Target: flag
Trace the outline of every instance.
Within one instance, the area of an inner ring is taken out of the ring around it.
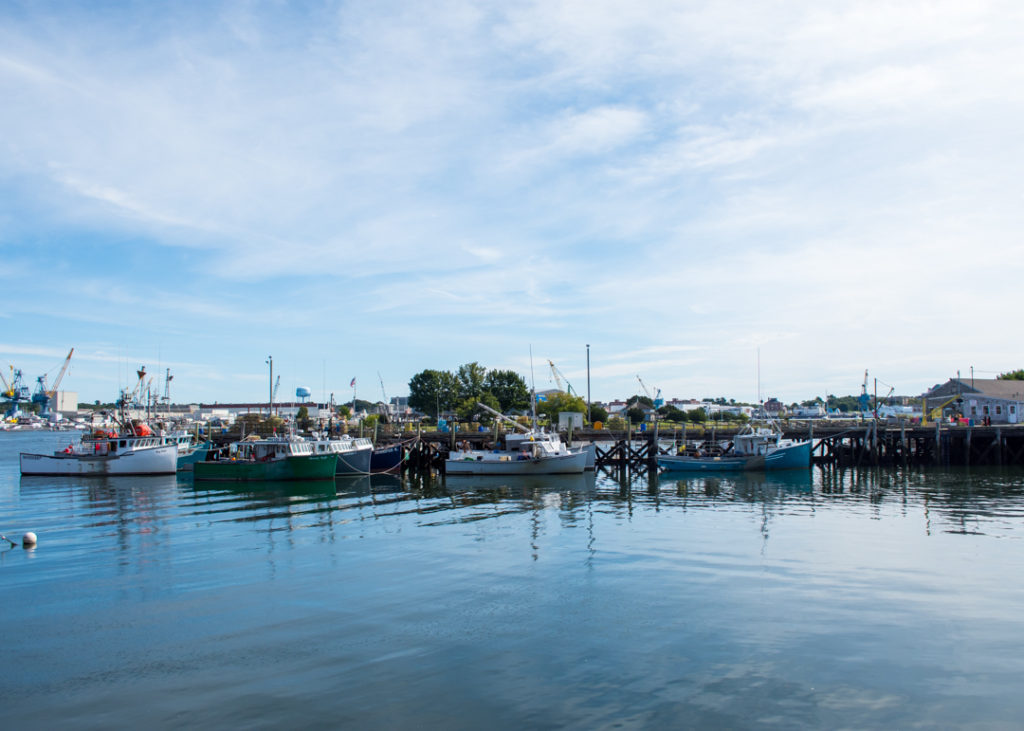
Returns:
[[[356,379],[354,378],[353,377],[350,383],[350,387],[352,387],[354,388],[356,383]]]

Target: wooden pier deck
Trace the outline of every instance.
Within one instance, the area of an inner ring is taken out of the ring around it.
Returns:
[[[820,465],[847,466],[885,466],[932,465],[955,466],[986,465],[1024,465],[1024,425],[970,426],[945,424],[915,425],[867,421],[859,423],[830,424],[823,422],[783,424],[784,437],[813,440],[812,463]],[[571,435],[573,444],[596,443],[598,468],[632,472],[656,469],[657,455],[671,453],[682,443],[728,440],[739,430],[735,426],[698,429],[661,425],[657,428],[641,431],[577,430]],[[418,458],[413,465],[439,467],[455,444],[466,443],[485,449],[503,436],[490,431],[460,432],[422,432],[415,436],[416,449],[409,452]]]

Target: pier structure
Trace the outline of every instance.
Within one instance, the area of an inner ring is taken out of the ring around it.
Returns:
[[[1024,465],[1024,425],[981,426],[941,423],[923,425],[866,420],[859,423],[835,424],[821,421],[791,422],[782,425],[783,437],[812,440],[812,463],[819,466],[854,467]],[[741,428],[735,425],[705,427],[662,423],[649,428],[622,430],[601,430],[579,429],[562,434],[564,440],[573,444],[595,443],[597,470],[619,475],[656,472],[658,455],[675,454],[682,445],[704,447],[733,437]],[[504,437],[503,430],[449,431],[390,431],[385,428],[371,435],[380,447],[402,442],[405,453],[402,469],[417,472],[443,470],[448,454],[460,444],[478,449],[494,448]],[[221,434],[215,441],[226,443],[235,439],[237,435]]]
[[[1024,465],[1024,425],[974,426],[935,423],[927,426],[868,420],[859,424],[832,425],[820,422],[791,423],[783,426],[783,437],[812,440],[812,463],[816,465],[843,467],[876,466],[928,466]],[[596,430],[574,430],[572,444],[594,443],[596,447],[596,465],[599,470],[616,473],[633,473],[657,470],[657,455],[675,453],[682,444],[698,445],[731,439],[740,429],[730,426],[698,429],[662,424],[658,428],[626,431]],[[444,460],[456,444],[468,444],[476,448],[489,448],[502,438],[502,434],[489,431],[421,432],[407,439],[408,468],[414,470],[443,468]],[[570,435],[562,434],[567,442]]]

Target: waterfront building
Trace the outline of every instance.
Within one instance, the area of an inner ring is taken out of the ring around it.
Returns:
[[[923,395],[924,412],[943,407],[943,413],[955,412],[961,416],[979,423],[987,417],[992,424],[1020,424],[1021,410],[1024,406],[1024,381],[992,379],[956,378],[935,386]]]

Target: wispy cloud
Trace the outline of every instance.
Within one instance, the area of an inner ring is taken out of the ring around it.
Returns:
[[[636,372],[665,389],[725,392],[730,380],[749,391],[752,348],[779,368],[778,393],[828,389],[869,361],[929,384],[976,352],[1018,368],[989,314],[992,308],[1011,308],[1024,263],[1016,238],[1022,222],[1017,121],[1024,106],[1024,10],[1012,3],[708,3],[518,2],[498,7],[448,0],[439,4],[137,5],[113,10],[33,7],[0,10],[0,87],[6,110],[0,117],[0,251],[14,355],[42,358],[78,338],[182,363],[202,397],[213,400],[235,381],[212,377],[217,370],[239,374],[238,383],[256,383],[267,351],[304,352],[287,366],[307,382],[325,378],[311,363],[384,374],[397,385],[421,368],[454,360],[514,364],[531,341],[578,380],[583,342],[595,344],[595,392],[608,397],[632,390]]]

